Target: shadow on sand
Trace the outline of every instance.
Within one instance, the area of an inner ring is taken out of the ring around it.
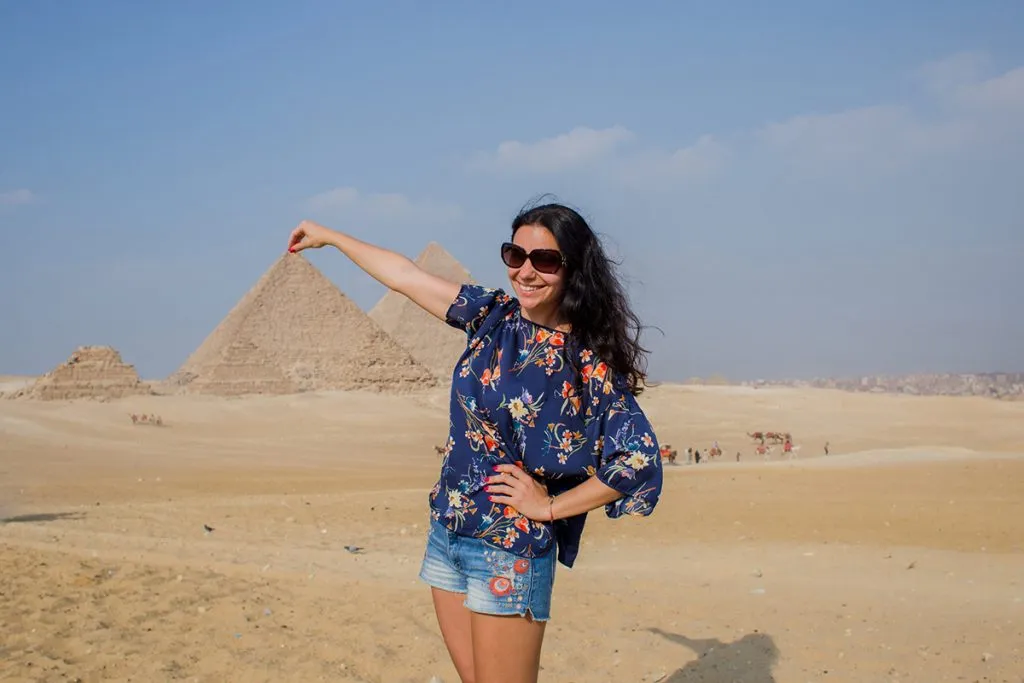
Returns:
[[[651,628],[647,630],[692,650],[698,655],[698,659],[690,662],[661,681],[661,683],[776,683],[771,671],[778,658],[779,652],[771,637],[762,633],[750,633],[733,642],[724,642],[717,639],[693,639],[680,634],[666,632],[656,628]]]
[[[48,522],[68,519],[73,520],[82,519],[85,513],[79,512],[61,512],[59,513],[44,513],[28,514],[8,517],[0,519],[0,524],[29,523]]]

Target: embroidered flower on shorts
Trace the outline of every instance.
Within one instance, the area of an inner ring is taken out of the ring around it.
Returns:
[[[514,571],[519,574],[525,574],[529,569],[529,559],[521,558],[516,560],[513,566]]]
[[[498,576],[491,579],[489,583],[489,588],[494,595],[498,597],[504,597],[510,594],[513,589],[513,582],[507,577]]]

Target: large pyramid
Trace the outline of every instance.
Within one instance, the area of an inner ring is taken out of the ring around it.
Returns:
[[[456,363],[466,348],[466,338],[465,333],[450,326],[425,311],[405,296],[389,290],[371,310],[369,314],[389,335],[410,352],[418,362],[431,370],[436,376],[445,381],[451,378]],[[458,284],[473,282],[467,270],[439,244],[431,242],[417,258],[415,262],[426,271],[437,276]]]
[[[300,254],[283,254],[167,382],[188,392],[227,395],[260,393],[279,394],[325,389],[372,388],[390,390],[410,389],[436,385],[436,379]]]
[[[141,381],[134,367],[123,362],[119,352],[109,346],[82,346],[77,349],[66,362],[40,378],[32,385],[16,392],[8,397],[44,400],[66,400],[82,398],[95,398],[106,399],[153,393],[150,387]]]

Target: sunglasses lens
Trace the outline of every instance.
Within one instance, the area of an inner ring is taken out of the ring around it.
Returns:
[[[529,257],[533,268],[540,272],[548,274],[556,273],[564,265],[560,251],[548,249],[538,249],[528,253],[521,247],[513,243],[503,243],[501,251],[502,261],[510,268],[521,268]]]
[[[526,258],[526,253],[522,248],[510,243],[506,243],[502,245],[501,255],[503,261],[509,268],[518,268],[524,265]]]
[[[543,273],[552,274],[558,271],[562,265],[562,256],[558,251],[552,250],[535,250],[530,254],[531,261],[535,269]]]

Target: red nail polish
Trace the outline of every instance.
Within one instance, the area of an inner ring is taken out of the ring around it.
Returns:
[[[493,466],[492,469],[497,472],[498,470],[499,472],[499,467],[497,466]]]
[[[489,496],[488,499],[491,502],[495,501],[493,496]]]

